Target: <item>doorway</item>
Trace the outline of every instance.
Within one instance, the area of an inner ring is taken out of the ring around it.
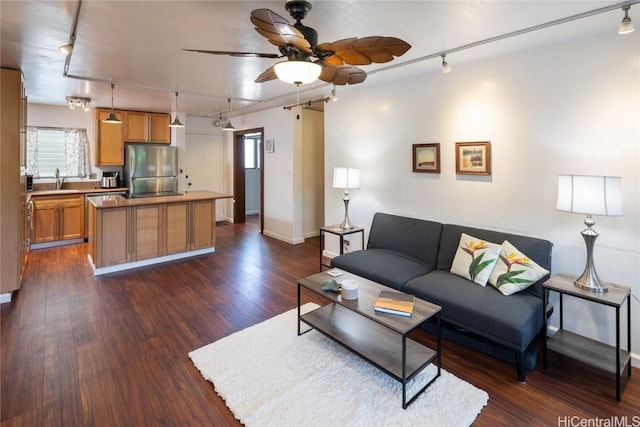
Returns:
[[[264,219],[263,215],[264,205],[264,169],[263,165],[264,151],[263,143],[264,139],[264,127],[233,132],[233,159],[234,171],[233,175],[234,199],[234,223],[242,223],[246,222],[247,203],[247,174],[257,174],[259,180],[258,187],[259,196],[258,211],[260,226],[260,233],[264,232]],[[254,149],[249,156],[246,155],[247,149],[253,145]],[[251,164],[247,165],[248,160]]]

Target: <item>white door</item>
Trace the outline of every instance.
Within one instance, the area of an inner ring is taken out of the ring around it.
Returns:
[[[182,182],[181,188],[189,190],[207,190],[222,193],[224,193],[224,140],[222,135],[214,134],[193,134],[187,133],[184,154],[184,170],[181,176]],[[220,221],[224,219],[224,213],[222,207],[223,200],[216,201],[216,221]]]

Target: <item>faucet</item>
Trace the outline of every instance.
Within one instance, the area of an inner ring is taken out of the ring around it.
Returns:
[[[55,173],[56,186],[56,190],[60,190],[61,189],[64,182],[65,178],[60,178],[59,168],[56,168]]]

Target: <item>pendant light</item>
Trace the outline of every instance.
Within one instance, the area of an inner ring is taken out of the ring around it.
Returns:
[[[180,121],[178,117],[178,93],[176,90],[175,94],[176,98],[176,114],[175,118],[171,124],[169,125],[170,127],[179,128],[184,127],[184,126]]]
[[[122,123],[122,121],[118,119],[114,112],[113,105],[113,99],[114,83],[111,83],[111,110],[109,116],[105,119],[101,121],[104,123],[110,123],[117,124]]]
[[[621,22],[619,27],[618,34],[627,34],[631,33],[635,30],[634,25],[631,19],[628,15],[629,10],[631,5],[627,5],[622,7],[622,8],[625,13],[625,15]]]
[[[442,59],[442,73],[449,73],[452,69],[452,68],[448,63],[446,60],[446,54],[442,54],[444,55],[441,55]]]
[[[228,131],[234,131],[235,129],[232,124],[229,117],[227,122],[223,128],[223,130]],[[228,102],[228,112],[230,115],[231,109],[231,101],[229,97]]]

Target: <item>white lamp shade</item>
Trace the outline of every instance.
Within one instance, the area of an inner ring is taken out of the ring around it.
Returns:
[[[563,211],[590,215],[617,216],[623,215],[623,207],[621,189],[621,177],[601,176],[567,175],[558,175],[558,195],[556,209]]]
[[[306,61],[301,61],[289,60],[275,64],[274,69],[278,79],[286,83],[297,84],[305,84],[315,82],[318,78],[323,68],[317,63]]]
[[[351,189],[356,188],[360,188],[360,169],[354,168],[335,167],[334,170],[333,188]]]

